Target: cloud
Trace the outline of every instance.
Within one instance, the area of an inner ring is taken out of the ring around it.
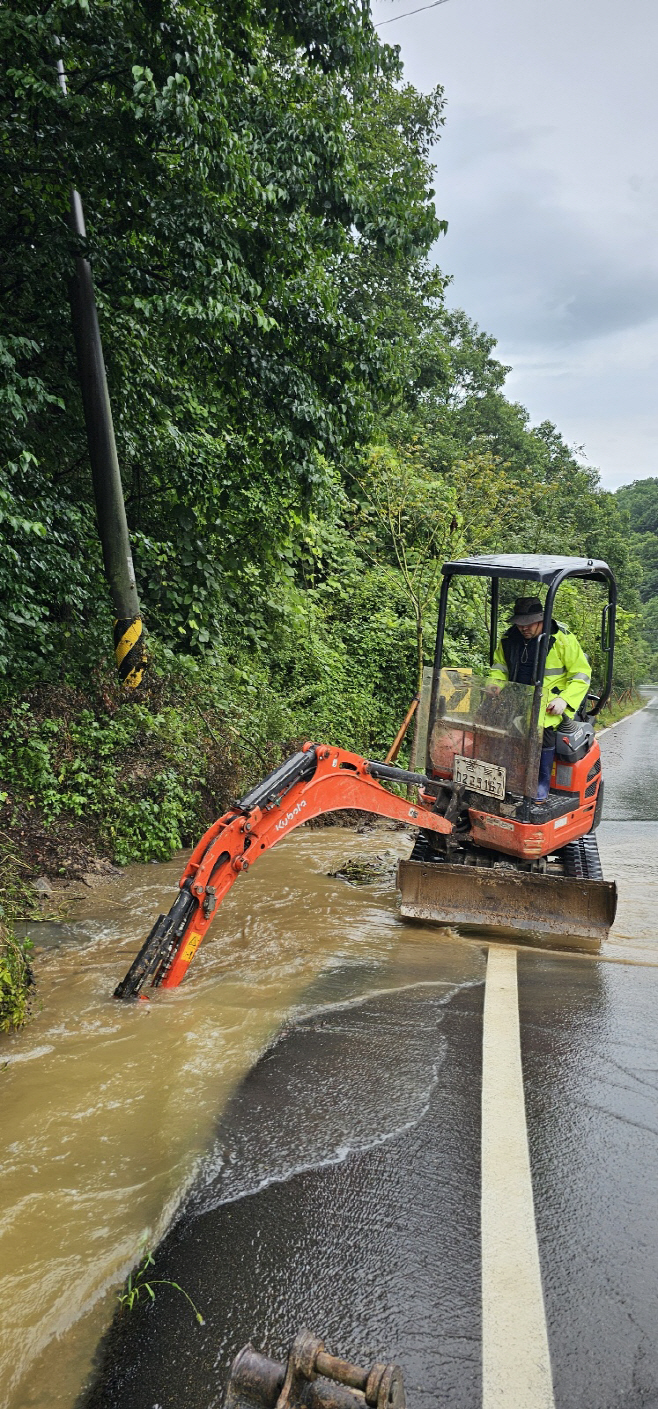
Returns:
[[[572,445],[583,446],[586,459],[601,470],[602,485],[607,488],[658,474],[658,403],[654,392],[658,376],[658,319],[641,327],[575,344],[571,348],[545,347],[522,353],[503,343],[498,350],[502,360],[514,366],[505,386],[508,395],[526,405],[535,423],[543,419],[552,419]]]
[[[552,136],[550,127],[526,127],[506,111],[457,110],[451,113],[445,141],[437,153],[437,207],[449,222],[448,236],[435,250],[442,267],[455,277],[450,301],[464,305],[480,324],[520,348],[567,346],[646,324],[658,316],[658,264],[649,223],[629,221],[628,212],[618,207],[609,213],[577,206],[571,189],[545,162],[545,149]],[[637,194],[629,180],[629,201]]]
[[[586,459],[599,468],[606,488],[658,473],[658,408],[655,389],[658,372],[658,261],[654,234],[658,219],[658,185],[629,173],[624,181],[594,201],[583,170],[555,162],[555,131],[547,124],[525,124],[514,110],[459,104],[450,111],[443,141],[437,151],[437,209],[449,222],[448,236],[436,245],[435,256],[443,269],[454,276],[447,297],[498,339],[498,356],[512,368],[505,390],[527,407],[534,423],[550,418],[574,446],[583,447]]]
[[[513,367],[506,388],[527,407],[534,423],[549,419],[598,466],[607,487],[658,473],[658,244],[658,174],[655,157],[658,129],[655,76],[658,12],[655,0],[635,0],[631,7],[612,0],[502,0],[454,0],[450,3],[402,20],[380,34],[400,45],[407,79],[425,91],[441,81],[447,97],[447,120],[437,152],[437,209],[449,222],[448,236],[436,245],[436,260],[454,279],[447,296],[497,339],[500,359]],[[373,0],[376,21],[413,7],[388,0]]]

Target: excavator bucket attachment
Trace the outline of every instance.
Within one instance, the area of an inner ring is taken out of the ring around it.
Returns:
[[[401,913],[405,918],[457,928],[462,931],[516,941],[526,941],[546,947],[597,950],[606,937],[615,917],[617,900],[616,884],[609,882],[474,866],[408,861],[399,862],[397,880],[401,896]]]

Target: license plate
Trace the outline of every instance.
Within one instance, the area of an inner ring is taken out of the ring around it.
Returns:
[[[505,768],[472,758],[467,758],[463,756],[455,756],[453,774],[454,781],[465,785],[467,789],[502,800],[505,796],[506,774]]]

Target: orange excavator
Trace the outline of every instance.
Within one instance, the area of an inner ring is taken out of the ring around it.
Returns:
[[[502,555],[469,558],[444,564],[434,664],[423,690],[418,711],[417,740],[426,757],[425,772],[404,770],[391,763],[371,761],[336,746],[308,743],[211,825],[190,856],[169,914],[160,916],[114,995],[124,1001],[139,998],[145,985],[169,989],[179,986],[230,887],[263,853],[298,826],[332,810],[355,809],[404,823],[418,832],[410,858],[398,865],[402,917],[490,936],[589,947],[599,944],[615,918],[616,886],[603,880],[595,835],[603,805],[600,750],[594,734],[594,718],[609,698],[612,682],[617,594],[613,573],[604,561],[573,557]],[[541,741],[539,725],[545,665],[551,637],[555,596],[563,582],[574,578],[602,584],[608,589],[601,621],[601,645],[606,677],[600,696],[588,696],[573,719],[560,721],[548,800],[536,803]],[[542,631],[535,639],[532,683],[513,682],[494,693],[486,670],[444,665],[444,639],[451,584],[466,576],[488,579],[489,656],[491,668],[498,637],[500,580],[534,582],[546,588]]]

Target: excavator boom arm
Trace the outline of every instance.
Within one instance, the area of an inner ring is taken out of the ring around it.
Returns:
[[[343,809],[363,810],[427,830],[446,834],[451,831],[451,823],[422,803],[413,803],[385,789],[379,779],[436,790],[437,784],[420,774],[413,774],[389,765],[372,762],[337,747],[308,744],[217,820],[207,831],[194,850],[181,877],[179,894],[167,916],[160,916],[114,996],[128,1000],[138,997],[145,983],[170,989],[179,986],[221,903],[240,873],[248,870],[257,858],[298,826],[322,814]]]

